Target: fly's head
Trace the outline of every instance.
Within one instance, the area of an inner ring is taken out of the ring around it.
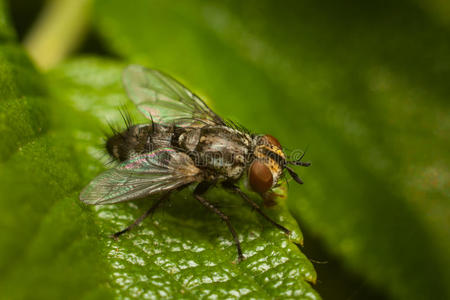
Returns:
[[[250,187],[257,193],[264,194],[276,186],[284,170],[286,169],[292,178],[297,182],[301,184],[303,183],[296,173],[287,164],[306,166],[311,164],[299,161],[304,157],[302,156],[299,160],[293,161],[288,161],[281,145],[277,139],[270,135],[260,135],[253,138],[253,159],[248,170],[248,178]]]

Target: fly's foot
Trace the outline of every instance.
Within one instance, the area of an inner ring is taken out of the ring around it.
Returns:
[[[115,239],[113,240],[118,241],[120,236],[129,230],[128,229],[128,228],[124,230],[122,230],[111,235],[110,234],[110,238]]]
[[[245,261],[245,257],[241,254],[239,255],[238,256],[238,263],[241,263],[244,259]]]

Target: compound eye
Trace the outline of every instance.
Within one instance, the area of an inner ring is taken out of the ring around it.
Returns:
[[[277,139],[271,135],[268,134],[264,136],[267,141],[271,144],[279,148],[280,149],[282,149],[281,145]]]
[[[251,165],[249,169],[249,181],[251,188],[255,191],[259,193],[264,193],[271,188],[273,183],[273,179],[272,174],[269,168],[263,163],[257,160],[255,160]]]

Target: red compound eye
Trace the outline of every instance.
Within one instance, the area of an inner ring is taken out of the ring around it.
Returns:
[[[263,163],[257,160],[255,160],[251,165],[249,169],[249,181],[251,188],[255,191],[259,193],[264,193],[271,188],[273,183],[273,179],[272,174],[269,168]]]
[[[271,135],[267,135],[269,134],[265,135],[264,137],[268,142],[269,143],[279,148],[280,149],[282,149],[281,145],[277,139]]]

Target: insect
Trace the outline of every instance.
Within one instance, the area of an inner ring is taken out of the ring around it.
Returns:
[[[270,135],[255,135],[230,121],[226,121],[213,112],[201,99],[173,78],[159,71],[136,65],[130,65],[123,72],[123,83],[129,97],[151,123],[134,125],[128,120],[126,129],[121,132],[116,131],[106,142],[107,152],[118,162],[117,166],[104,172],[90,182],[80,194],[80,201],[92,205],[111,204],[143,198],[156,194],[160,196],[145,213],[129,226],[113,235],[116,238],[138,225],[158,208],[168,198],[170,193],[184,188],[192,184],[197,184],[192,194],[202,205],[216,214],[227,225],[236,245],[239,262],[244,259],[237,233],[228,216],[204,197],[205,191],[214,186],[220,186],[238,195],[267,220],[286,234],[291,233],[288,229],[274,221],[261,210],[260,206],[238,187],[237,182],[242,178],[247,178],[249,187],[264,198],[269,199],[273,188],[278,185],[285,169],[298,184],[303,182],[289,165],[306,166],[311,165],[298,159],[291,161],[287,159],[282,147],[276,138]]]

